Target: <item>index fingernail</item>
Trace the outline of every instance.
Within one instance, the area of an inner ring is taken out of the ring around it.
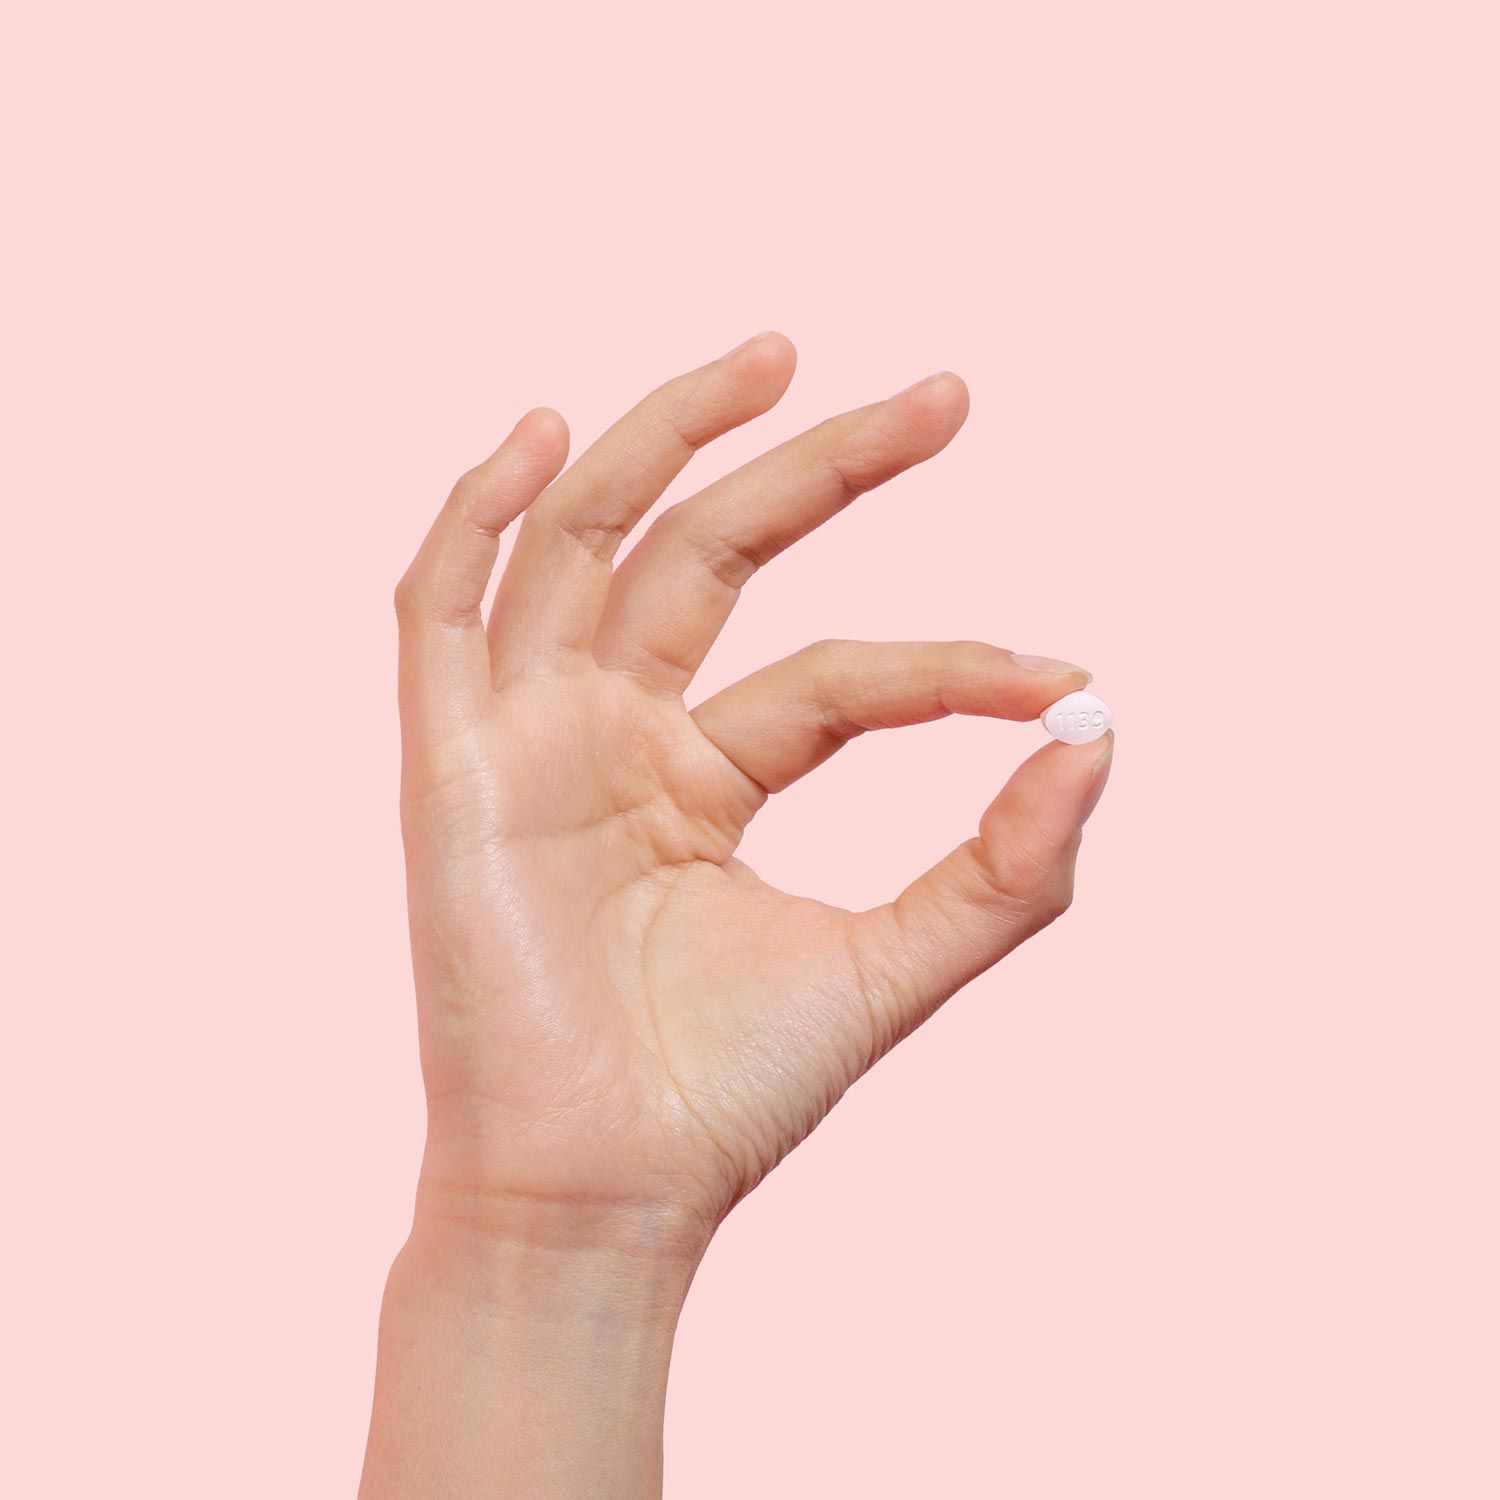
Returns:
[[[1062,660],[1033,655],[1011,654],[1014,664],[1027,670],[1059,675],[1081,674],[1086,680],[1092,681],[1092,673],[1076,665]]]

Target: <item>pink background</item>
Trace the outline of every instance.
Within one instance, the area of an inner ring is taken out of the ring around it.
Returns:
[[[8,1495],[351,1495],[366,1427],[378,1294],[406,1224],[421,1129],[398,842],[391,588],[448,484],[533,403],[556,404],[584,442],[649,385],[770,325],[799,343],[802,369],[782,408],[695,462],[693,485],[806,424],[947,365],[970,381],[974,417],[944,456],[860,503],[758,579],[700,682],[703,691],[820,636],[979,638],[1087,663],[1118,716],[1115,781],[1089,831],[1075,910],[899,1049],[730,1221],[705,1264],[682,1326],[668,1422],[670,1496],[1330,1497],[1472,1500],[1500,1495],[1495,874],[1494,506],[1500,496],[1496,28],[1491,4],[933,4],[914,6],[39,5],[12,22],[0,61],[8,230],[3,335],[7,691],[4,1399],[0,1486]],[[956,721],[864,740],[766,812],[745,852],[769,878],[847,904],[876,902],[960,837],[1039,729]]]

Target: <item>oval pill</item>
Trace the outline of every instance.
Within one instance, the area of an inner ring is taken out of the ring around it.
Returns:
[[[1046,709],[1041,716],[1041,722],[1053,738],[1067,744],[1078,745],[1090,742],[1104,735],[1112,727],[1112,712],[1102,700],[1090,692],[1080,690],[1068,694]]]

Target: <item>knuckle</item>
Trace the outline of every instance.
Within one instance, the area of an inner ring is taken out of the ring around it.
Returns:
[[[747,405],[754,406],[752,394],[756,378],[753,366],[726,366],[719,360],[701,369],[687,373],[659,388],[652,398],[652,415],[690,456],[714,438],[743,420],[748,413]]]
[[[473,468],[462,474],[454,484],[449,494],[448,509],[450,515],[471,523],[478,512],[484,492],[484,474],[480,468]]]
[[[712,436],[711,425],[705,422],[701,408],[703,404],[700,389],[693,376],[680,376],[660,387],[643,403],[640,414],[646,427],[654,429],[681,448],[686,456],[691,456]]]
[[[1071,860],[1059,860],[1040,850],[1025,839],[1007,842],[997,849],[981,846],[986,876],[994,899],[998,905],[1022,918],[1029,927],[1037,930],[1055,920],[1068,910],[1073,898],[1073,868]]]
[[[846,505],[875,487],[877,480],[874,476],[870,462],[856,453],[830,453],[825,462],[830,479]]]
[[[413,620],[418,612],[417,586],[409,571],[397,583],[393,591],[393,605],[398,624],[405,624]]]
[[[843,744],[863,733],[868,726],[851,714],[848,686],[857,663],[851,659],[857,644],[846,640],[829,638],[812,643],[796,655],[807,682],[807,690],[821,722],[824,733],[837,744]]]
[[[759,549],[717,532],[697,529],[691,511],[686,509],[678,518],[674,529],[696,556],[703,569],[724,588],[737,594],[766,561],[766,557]]]
[[[1052,881],[1041,907],[1049,922],[1061,917],[1070,909],[1074,898],[1074,882],[1071,867],[1066,874]]]
[[[554,519],[557,528],[575,543],[585,556],[597,563],[606,565],[611,564],[625,536],[628,524],[625,520],[591,520],[584,517],[560,514]]]
[[[816,671],[825,671],[839,664],[847,652],[850,643],[836,638],[824,638],[809,644],[798,653],[804,662]]]

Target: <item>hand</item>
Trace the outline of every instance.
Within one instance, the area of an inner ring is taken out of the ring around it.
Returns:
[[[700,445],[771,408],[790,381],[795,355],[785,339],[769,333],[652,393],[563,474],[567,429],[554,412],[530,412],[495,454],[460,481],[400,586],[403,827],[429,1129],[413,1233],[391,1273],[383,1316],[364,1500],[403,1496],[649,1497],[659,1494],[666,1373],[680,1301],[713,1228],[873,1062],[957,988],[1060,913],[1069,901],[1081,828],[1105,783],[1112,744],[1047,745],[1026,761],[981,818],[979,833],[881,909],[855,914],[768,887],[734,856],[747,823],[766,800],[865,729],[917,723],[955,712],[1028,719],[1088,679],[1080,669],[975,644],[817,644],[688,710],[682,696],[753,572],[863,492],[944,448],[967,415],[963,382],[944,374],[814,428],[665,512],[617,569],[618,546]],[[480,608],[505,526],[525,515],[486,630]]]
[[[967,389],[949,373],[821,424],[666,511],[617,569],[618,546],[700,446],[772,407],[789,383],[796,355],[784,337],[769,333],[653,392],[563,474],[568,433],[555,412],[530,412],[492,458],[461,479],[398,591],[404,755],[403,812],[423,1060],[432,1119],[424,1186],[435,1208],[504,1222],[518,1205],[548,1205],[563,1227],[626,1217],[695,1255],[722,1216],[816,1125],[854,1080],[954,990],[1059,914],[1069,901],[1080,832],[1107,775],[1112,741],[1038,750],[985,812],[978,835],[881,909],[854,914],[767,886],[734,853],[760,805],[865,729],[917,723],[955,712],[1028,720],[1088,679],[1081,670],[977,644],[819,643],[688,710],[682,695],[756,569],[867,490],[943,449],[966,417]],[[479,611],[503,528],[525,516],[486,631]]]

